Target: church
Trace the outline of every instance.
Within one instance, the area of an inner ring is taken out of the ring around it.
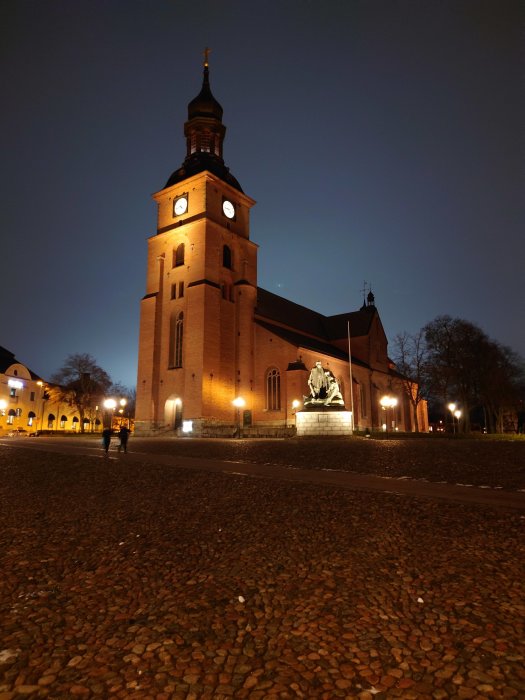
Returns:
[[[208,60],[204,63],[202,89],[188,105],[188,118],[184,125],[186,156],[181,166],[170,175],[163,189],[153,195],[158,207],[156,232],[148,240],[146,293],[141,302],[135,429],[138,435],[164,434],[202,436],[285,436],[295,434],[296,418],[309,394],[309,374],[317,362],[336,382],[345,408],[352,414],[353,431],[405,430],[429,430],[425,403],[421,403],[415,413],[405,383],[387,355],[387,339],[371,291],[359,310],[327,317],[257,286],[257,244],[250,239],[250,209],[255,203],[226,166],[222,152],[226,129],[222,121],[223,109],[211,92]],[[385,405],[384,396],[392,399],[389,410]]]

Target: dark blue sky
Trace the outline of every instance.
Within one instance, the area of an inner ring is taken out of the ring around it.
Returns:
[[[160,189],[185,156],[183,132],[187,104],[201,89],[203,47],[210,46],[211,91],[224,107],[225,162],[257,205],[252,209],[251,239],[259,245],[259,286],[330,316],[360,307],[364,280],[371,284],[389,341],[400,331],[413,332],[443,313],[479,324],[487,334],[525,355],[524,232],[524,7],[519,1],[495,0],[328,0],[202,1],[152,0],[4,0],[0,6],[2,107],[0,118],[2,161],[0,343],[36,372],[48,378],[72,352],[89,352],[116,382],[135,384],[140,300],[145,290],[147,238],[155,233],[156,211],[150,194]]]

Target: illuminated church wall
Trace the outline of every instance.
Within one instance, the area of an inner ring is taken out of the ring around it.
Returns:
[[[157,229],[148,240],[146,290],[141,305],[136,415],[135,427],[138,434],[181,433],[184,422],[191,422],[194,435],[232,435],[240,414],[245,417],[255,435],[293,424],[292,401],[300,401],[307,392],[308,372],[318,359],[339,380],[348,410],[350,406],[350,375],[346,321],[357,328],[352,344],[352,368],[355,417],[359,428],[379,428],[382,418],[377,405],[380,394],[395,391],[402,404],[402,388],[389,366],[386,338],[373,299],[358,311],[336,317],[324,317],[257,287],[257,245],[250,240],[250,208],[256,203],[245,193],[222,159],[225,128],[222,122],[222,108],[211,93],[208,67],[205,63],[201,93],[188,104],[188,119],[184,126],[188,153],[183,163],[154,196],[158,208]],[[400,405],[396,420],[400,430],[413,428],[405,418],[409,413]],[[239,414],[231,402],[241,396],[246,403]]]

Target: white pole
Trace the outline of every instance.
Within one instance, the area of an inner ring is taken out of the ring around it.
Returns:
[[[351,421],[352,433],[355,428],[354,413],[353,389],[352,366],[350,330],[349,320],[347,323],[348,337],[348,344],[349,366],[350,389],[351,405]]]

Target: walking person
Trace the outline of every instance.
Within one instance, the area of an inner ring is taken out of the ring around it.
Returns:
[[[103,446],[106,454],[108,453],[111,441],[112,432],[111,428],[105,428],[102,433]]]
[[[123,449],[124,452],[127,453],[127,445],[130,429],[122,425],[119,431],[120,444],[118,448],[119,452]]]

